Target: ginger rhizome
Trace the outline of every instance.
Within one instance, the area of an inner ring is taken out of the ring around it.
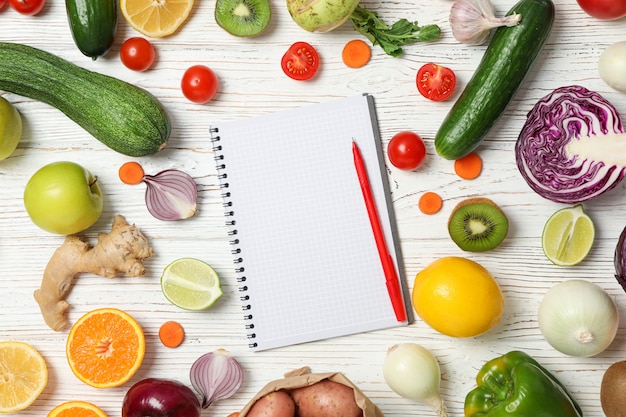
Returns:
[[[62,330],[68,326],[67,314],[70,304],[65,300],[69,293],[76,275],[83,273],[91,273],[110,278],[122,274],[133,277],[142,276],[145,272],[143,261],[152,255],[152,249],[143,233],[134,225],[130,225],[122,215],[115,215],[110,233],[102,233],[98,235],[97,244],[92,247],[77,235],[68,235],[62,245],[54,252],[45,269],[40,288],[34,292],[34,296],[40,307],[44,320],[49,327],[56,331]]]

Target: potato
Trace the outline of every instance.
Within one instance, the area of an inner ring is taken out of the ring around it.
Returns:
[[[278,391],[270,392],[257,400],[246,414],[246,417],[294,417],[295,413],[295,405],[293,399],[284,391],[280,390]]]
[[[326,379],[309,386],[293,389],[291,392],[291,396],[296,405],[296,417],[361,417],[363,412],[356,403],[353,389],[340,383]]]

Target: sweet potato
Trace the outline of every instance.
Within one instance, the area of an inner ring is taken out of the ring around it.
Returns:
[[[279,391],[270,392],[257,400],[246,414],[247,417],[294,417],[295,413],[295,403],[286,391],[279,390]]]
[[[363,416],[363,411],[356,403],[354,390],[352,388],[340,383],[325,379],[311,385],[294,389],[290,392],[296,407],[296,417],[359,417]]]

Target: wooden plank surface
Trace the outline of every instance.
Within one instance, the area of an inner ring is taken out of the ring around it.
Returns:
[[[314,372],[342,371],[389,416],[432,414],[427,407],[396,396],[382,378],[382,364],[387,348],[398,342],[417,342],[430,349],[442,364],[442,393],[451,416],[462,416],[464,396],[474,385],[475,373],[487,359],[520,348],[538,359],[567,385],[588,417],[602,416],[598,389],[605,368],[624,357],[626,337],[622,325],[614,343],[604,353],[592,358],[569,358],[548,346],[537,326],[537,308],[546,290],[564,279],[579,278],[594,281],[614,297],[624,323],[626,295],[614,278],[613,255],[618,236],[626,223],[623,185],[585,206],[598,227],[596,243],[586,262],[572,268],[555,267],[542,254],[540,238],[545,219],[562,205],[543,200],[529,189],[516,169],[513,146],[528,111],[539,98],[560,85],[579,84],[603,94],[622,112],[626,111],[625,95],[612,90],[599,79],[596,62],[605,47],[624,38],[625,21],[603,22],[587,17],[573,0],[555,0],[557,16],[553,33],[522,88],[480,148],[485,170],[476,181],[461,180],[453,173],[452,162],[436,156],[432,138],[453,101],[432,103],[420,96],[415,87],[415,73],[422,64],[431,61],[453,68],[458,77],[458,95],[474,71],[487,46],[471,47],[459,44],[451,35],[448,19],[451,0],[361,2],[388,22],[404,17],[422,24],[435,23],[443,28],[440,41],[407,46],[403,56],[391,59],[375,46],[370,64],[358,70],[347,68],[339,58],[344,43],[359,36],[348,23],[330,34],[307,33],[292,22],[283,1],[272,1],[273,15],[269,29],[258,38],[242,39],[230,36],[216,25],[213,17],[214,1],[197,0],[189,20],[175,36],[153,40],[159,58],[152,70],[139,74],[124,68],[118,58],[122,40],[138,34],[120,17],[116,41],[108,55],[93,62],[80,54],[72,41],[62,1],[50,0],[42,13],[34,17],[23,16],[6,7],[0,12],[0,41],[19,42],[47,50],[84,67],[121,78],[149,90],[163,102],[173,121],[172,137],[167,148],[155,156],[138,158],[148,174],[175,167],[193,175],[199,187],[199,210],[195,218],[170,224],[150,217],[144,205],[143,186],[125,186],[117,179],[117,168],[129,158],[107,149],[57,110],[43,103],[0,91],[22,113],[25,134],[15,154],[0,164],[0,340],[21,340],[35,345],[46,358],[51,376],[45,392],[20,416],[42,416],[62,401],[77,399],[95,402],[112,417],[121,417],[121,401],[129,385],[100,391],[84,385],[70,372],[65,355],[66,332],[53,332],[44,324],[32,294],[39,285],[46,262],[64,238],[45,233],[32,224],[23,207],[22,196],[25,183],[38,168],[52,161],[69,160],[79,162],[97,175],[107,200],[101,220],[84,235],[93,242],[98,232],[107,231],[114,214],[121,213],[146,232],[156,254],[146,262],[148,272],[143,278],[107,278],[85,275],[78,278],[68,300],[72,305],[69,316],[72,322],[89,310],[104,306],[122,308],[137,318],[145,330],[148,344],[144,364],[131,382],[147,377],[166,377],[189,383],[189,367],[199,355],[223,347],[237,357],[245,368],[245,383],[238,394],[205,410],[202,415],[224,416],[241,408],[265,383],[295,368],[310,366]],[[407,327],[255,353],[248,351],[208,130],[212,122],[238,119],[364,92],[375,95],[383,143],[400,130],[412,130],[426,138],[428,154],[425,164],[415,172],[403,172],[387,165],[409,288],[417,272],[437,258],[449,255],[466,256],[484,265],[501,284],[506,304],[501,322],[486,335],[469,339],[455,339],[440,335],[419,320]],[[449,238],[445,227],[450,211],[458,201],[471,196],[486,196],[499,203],[509,217],[512,229],[500,249],[482,254],[465,254]],[[160,292],[159,275],[167,263],[184,256],[196,257],[211,263],[221,276],[225,295],[214,308],[201,313],[183,311],[169,304]],[[308,82],[296,82],[283,76],[279,59],[293,41],[306,40],[317,48],[323,61],[318,77]],[[214,101],[204,105],[192,104],[181,95],[179,84],[183,71],[194,63],[213,67],[222,85]],[[168,319],[182,322],[188,334],[184,344],[175,350],[162,347],[157,336],[159,325]],[[435,216],[423,216],[417,209],[418,196],[431,189],[444,197],[444,209]],[[514,2],[494,0],[498,15],[504,14]]]

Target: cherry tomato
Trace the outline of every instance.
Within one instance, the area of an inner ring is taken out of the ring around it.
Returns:
[[[614,20],[626,16],[626,0],[577,0],[580,7],[589,15],[598,19],[607,20]]]
[[[135,71],[144,71],[151,67],[154,62],[156,54],[153,45],[146,39],[139,37],[133,37],[124,41],[120,49],[120,58],[123,64],[128,68]]]
[[[442,101],[450,97],[453,92],[456,85],[456,76],[452,70],[446,67],[432,63],[428,63],[419,68],[416,78],[416,84],[419,92],[428,99],[435,101]]]
[[[21,14],[28,15],[34,15],[40,12],[43,7],[45,3],[45,0],[8,0],[10,6],[15,10]]]
[[[291,46],[283,56],[281,62],[281,67],[286,75],[295,80],[307,80],[312,78],[318,70],[319,64],[319,55],[313,46],[305,42],[296,42]]]
[[[218,79],[214,72],[209,67],[202,65],[195,65],[188,68],[183,75],[181,83],[181,88],[183,93],[186,98],[195,103],[202,104],[211,100],[215,95],[218,89],[219,83]]]
[[[398,169],[407,170],[413,170],[419,167],[426,157],[426,147],[421,137],[415,133],[408,131],[402,131],[393,136],[388,145],[387,151],[390,162]]]
[[[6,3],[6,0],[0,0],[0,10],[2,10]]]

